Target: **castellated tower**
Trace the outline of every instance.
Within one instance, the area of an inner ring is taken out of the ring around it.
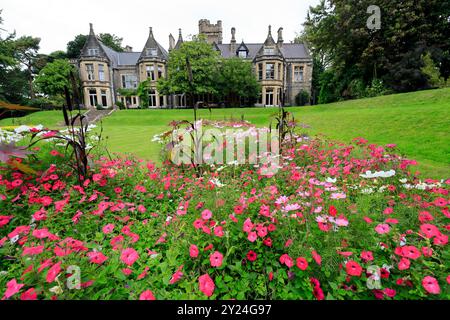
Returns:
[[[223,37],[222,36],[222,21],[218,20],[216,24],[211,24],[209,20],[205,19],[201,19],[200,21],[199,19],[199,34],[203,34],[207,37],[207,42],[211,44],[214,43],[218,44],[222,44]]]

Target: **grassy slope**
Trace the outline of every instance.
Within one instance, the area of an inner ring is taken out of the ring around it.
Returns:
[[[324,134],[333,139],[348,142],[360,135],[373,143],[381,144],[396,143],[400,152],[420,162],[418,170],[430,177],[450,177],[450,88],[443,89],[401,94],[309,107],[301,107],[289,108],[300,122],[312,127],[306,131],[312,134]],[[150,141],[154,135],[160,133],[166,129],[169,122],[175,119],[193,119],[192,110],[130,110],[117,112],[103,121],[104,135],[108,137],[109,149],[113,152],[131,152],[142,158],[158,160],[159,145]],[[200,116],[207,119],[228,119],[232,117],[239,119],[243,115],[248,120],[257,125],[267,125],[270,121],[270,115],[277,111],[273,108],[244,108],[240,109],[214,109],[211,115],[208,110],[200,110]],[[24,123],[52,125],[60,121],[60,114],[56,112],[40,112],[32,115],[19,122]],[[0,125],[12,125],[10,119],[0,121]]]

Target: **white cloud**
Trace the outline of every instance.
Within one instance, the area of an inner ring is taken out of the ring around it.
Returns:
[[[198,20],[205,18],[214,23],[218,20],[222,20],[224,41],[229,43],[231,26],[236,28],[236,40],[248,42],[263,42],[267,34],[267,26],[271,24],[274,38],[279,27],[284,27],[283,35],[285,42],[292,41],[304,21],[309,6],[318,4],[320,0],[278,0],[274,1],[262,0],[258,1],[240,0],[215,1],[209,0],[184,1],[180,0],[147,1],[131,0],[79,0],[75,1],[57,0],[3,0],[0,9],[3,9],[4,28],[10,31],[16,30],[18,36],[29,35],[41,38],[41,52],[46,53],[61,49],[65,50],[67,42],[71,40],[78,34],[87,34],[89,30],[89,23],[92,22],[96,33],[112,33],[124,38],[123,44],[132,46],[135,51],[140,51],[144,45],[148,35],[148,27],[152,26],[156,38],[166,49],[168,45],[168,36],[170,32],[177,38],[179,28],[183,28],[183,36],[198,33]]]

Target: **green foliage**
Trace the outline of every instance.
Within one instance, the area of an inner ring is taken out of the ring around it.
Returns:
[[[124,88],[120,88],[119,87],[118,92],[121,96],[128,97],[134,96],[137,95],[137,90],[135,89],[128,89]]]
[[[222,98],[227,98],[230,105],[240,105],[240,98],[257,99],[261,92],[261,88],[252,71],[252,66],[251,62],[242,59],[235,57],[237,58],[225,59],[221,59],[219,64],[217,82],[216,84],[217,88],[218,96]]]
[[[422,55],[430,50],[433,55],[433,60],[439,63],[440,75],[445,79],[450,75],[450,43],[446,34],[448,30],[448,13],[450,9],[450,2],[437,0],[385,1],[378,4],[381,8],[381,30],[368,30],[366,22],[370,15],[366,13],[367,8],[374,3],[369,0],[355,2],[350,5],[344,0],[322,0],[319,5],[310,8],[300,40],[308,43],[314,58],[334,74],[333,79],[327,75],[321,87],[321,101],[336,101],[342,98],[348,99],[361,95],[362,88],[361,83],[372,86],[372,79],[380,79],[388,89],[399,92],[412,91],[427,88],[431,85],[430,78],[422,71],[423,65]],[[374,94],[372,88],[370,95]]]
[[[150,82],[147,78],[147,80],[140,82],[136,91],[137,95],[139,98],[140,102],[140,106],[146,108],[149,106],[149,94]]]
[[[302,89],[296,96],[295,98],[295,102],[297,106],[304,106],[308,104],[309,104],[310,100],[310,96],[308,92],[307,91]]]
[[[201,37],[194,37],[192,41],[184,42],[178,50],[171,50],[168,63],[168,77],[159,80],[157,86],[158,92],[165,94],[175,94],[179,93],[198,94],[217,94],[217,72],[219,57],[219,53],[213,50],[211,46]],[[189,74],[187,66],[187,60],[189,61],[192,72],[192,84],[189,80]]]
[[[83,49],[85,43],[86,43],[88,36],[86,35],[79,34],[71,41],[67,43],[67,54],[68,58],[72,59],[76,59],[80,57],[81,50]]]
[[[446,81],[444,79],[440,74],[440,70],[439,69],[434,62],[430,53],[428,52],[424,55],[422,55],[423,66],[421,69],[422,73],[426,75],[428,79],[429,84],[433,87],[443,87],[446,85]]]
[[[64,87],[70,87],[69,76],[71,71],[76,72],[75,68],[66,60],[56,60],[53,62],[48,64],[44,67],[36,78],[35,82],[37,86],[44,94],[52,96],[64,95]]]

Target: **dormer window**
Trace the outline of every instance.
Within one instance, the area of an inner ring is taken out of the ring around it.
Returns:
[[[150,48],[148,49],[147,50],[147,55],[150,56],[157,56],[157,49],[155,48]]]
[[[274,55],[275,53],[275,48],[267,47],[265,48],[264,49],[264,55]]]
[[[88,51],[88,55],[91,56],[98,56],[99,54],[99,49],[97,48],[89,48]]]
[[[238,54],[239,58],[245,58],[243,59],[247,58],[247,51],[245,50],[241,50],[237,52],[239,53]]]

